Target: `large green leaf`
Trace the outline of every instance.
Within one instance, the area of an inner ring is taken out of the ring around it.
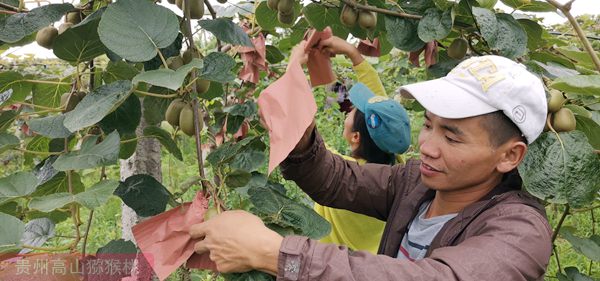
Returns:
[[[519,167],[519,172],[523,179],[524,186],[530,193],[539,198],[562,204],[568,203],[575,208],[580,208],[590,203],[595,199],[600,188],[600,165],[599,156],[595,154],[584,133],[576,131],[565,133],[560,133],[560,142],[555,133],[544,133],[531,145],[523,162]]]
[[[203,69],[203,61],[200,59],[193,59],[192,62],[180,67],[176,71],[169,69],[164,68],[160,69],[142,72],[135,76],[132,81],[133,84],[137,84],[140,82],[145,82],[155,86],[167,88],[172,90],[176,90],[180,88],[183,84],[187,75],[194,69]]]
[[[11,71],[2,71],[0,74],[0,106],[4,107],[12,104],[24,101],[31,92],[32,87],[31,83],[25,82],[23,77],[20,73]]]
[[[134,78],[140,71],[133,65],[124,61],[118,61],[116,62],[110,61],[107,66],[105,70],[102,74],[102,78],[105,83],[109,84],[115,82],[119,80],[130,80]]]
[[[526,32],[527,36],[527,49],[534,50],[542,46],[546,43],[544,39],[542,39],[543,28],[539,24],[534,21],[527,19],[517,19],[518,23],[523,27]]]
[[[574,76],[566,77],[562,77],[554,80],[550,87],[564,92],[571,93],[589,95],[600,95],[600,75],[576,75]]]
[[[11,252],[18,248],[21,244],[20,240],[24,232],[24,223],[15,217],[2,213],[0,213],[0,225],[3,227],[0,227],[0,253]]]
[[[340,18],[339,9],[335,7],[330,8],[320,4],[315,3],[311,3],[303,7],[302,12],[309,24],[317,30],[321,31],[327,27],[331,27],[332,33],[336,36],[342,38],[346,38],[349,33],[348,29],[342,25],[339,19]]]
[[[600,151],[600,125],[595,121],[590,118],[583,116],[579,115],[575,115],[576,121],[576,129],[583,132],[586,136],[593,148]]]
[[[0,112],[0,133],[1,133],[5,132],[8,128],[10,128],[13,123],[16,119],[18,115],[16,111],[14,110],[6,110],[8,111],[4,111]]]
[[[427,10],[418,24],[418,35],[421,40],[425,42],[428,42],[436,40],[440,40],[446,38],[450,32],[452,28],[452,19],[450,10],[443,12],[435,8],[431,8]]]
[[[300,230],[301,234],[309,237],[313,239],[318,239],[328,234],[331,228],[329,223],[319,215],[312,209],[300,204],[269,188],[263,187],[251,187],[248,192],[251,201],[257,214],[266,222],[276,224],[283,227],[292,227]]]
[[[261,1],[256,9],[255,13],[255,17],[258,24],[260,26],[265,30],[270,30],[274,31],[276,27],[281,26],[277,18],[277,12],[270,9],[267,5],[267,1]]]
[[[489,44],[493,44],[496,40],[497,35],[498,31],[498,22],[496,16],[494,12],[485,8],[473,7],[472,10],[473,17],[475,18],[478,27],[483,37]]]
[[[118,131],[115,131],[110,134],[100,143],[96,145],[97,137],[90,137],[84,140],[80,150],[60,155],[58,159],[54,162],[53,167],[57,170],[61,171],[85,169],[115,164],[117,161],[119,153],[120,140]]]
[[[120,183],[119,187],[115,190],[114,194],[120,197],[126,205],[133,209],[138,215],[144,217],[153,216],[163,212],[165,209],[171,195],[169,191],[159,182],[151,176],[146,174],[139,174],[128,177],[125,181]]]
[[[253,47],[253,45],[249,37],[240,26],[234,23],[230,19],[226,18],[219,18],[212,20],[201,20],[198,22],[199,26],[206,30],[210,32],[218,39],[224,42],[229,43],[233,45],[237,45]]]
[[[102,16],[98,29],[100,39],[105,46],[112,51],[123,58],[130,61],[139,62],[147,61],[153,58],[157,55],[158,49],[167,47],[175,40],[178,34],[179,24],[177,17],[171,10],[148,1],[128,0],[121,0],[110,4]]]
[[[582,254],[588,258],[594,261],[600,261],[600,235],[593,235],[588,238],[579,237],[574,234],[575,230],[569,227],[562,227],[560,231],[561,236],[565,238],[573,247],[576,251]]]
[[[15,148],[15,147],[19,146],[19,140],[16,136],[9,134],[4,133],[0,133],[0,153],[1,153],[9,149]]]
[[[418,50],[422,48],[426,44],[418,36],[418,22],[411,20],[399,17],[385,16],[385,25],[387,32],[388,40],[394,47],[404,51],[410,52]]]
[[[77,105],[73,111],[67,113],[65,116],[64,124],[67,129],[74,132],[78,130],[95,124],[100,121],[124,101],[128,98],[132,90],[132,85],[130,81],[122,80],[106,85],[101,86],[97,88],[92,92],[86,95],[81,102]]]
[[[557,8],[547,2],[534,0],[530,1],[514,0],[501,0],[503,3],[512,8],[524,11],[533,12],[555,12]]]
[[[135,131],[139,124],[142,116],[141,105],[139,98],[134,95],[130,95],[117,109],[102,119],[99,123],[100,126],[104,132],[110,132],[117,130],[121,136],[131,134],[135,135]]]
[[[565,275],[561,273],[562,272],[557,273],[557,279],[560,281],[597,281],[597,280],[585,275],[584,274],[579,272],[578,268],[574,267],[567,267],[563,269],[565,270],[563,271],[567,274]]]
[[[225,183],[227,187],[233,188],[242,187],[246,185],[251,180],[252,176],[250,172],[242,170],[234,170],[229,173],[225,179]]]
[[[96,57],[105,53],[105,47],[100,40],[98,33],[98,26],[100,22],[100,18],[72,27],[68,29],[56,38],[53,47],[54,54],[59,58],[67,61],[76,63],[88,61]]]
[[[148,126],[144,128],[144,136],[157,138],[162,145],[178,160],[183,161],[183,157],[181,152],[174,140],[170,137],[169,133],[159,127],[155,126]]]
[[[121,239],[117,239],[119,240],[112,240],[105,245],[101,247],[97,250],[96,254],[121,254],[136,253],[137,249],[134,243],[130,241],[128,241]]]
[[[105,204],[118,186],[120,182],[112,180],[105,180],[95,184],[87,190],[77,194],[73,194],[66,192],[56,193],[44,196],[33,198],[29,204],[29,208],[45,212],[50,212],[69,204],[74,203],[78,203],[87,208],[94,209]]]
[[[37,178],[30,172],[19,172],[3,178],[0,178],[0,205],[1,205],[13,199],[28,195],[32,193],[36,188],[38,184]]]
[[[266,156],[264,152],[258,151],[244,151],[236,155],[231,163],[231,168],[235,169],[239,169],[250,172],[256,171],[263,166],[266,160]]]
[[[122,140],[119,150],[119,159],[127,159],[131,157],[135,152],[137,148],[138,142],[137,136],[134,131],[133,133],[129,133],[125,135],[121,135],[121,142]]]
[[[182,45],[183,36],[180,32],[179,34],[171,45],[160,49],[160,52],[165,59],[175,56],[179,56],[181,51]],[[157,54],[154,58],[150,60],[143,63],[145,71],[155,70],[163,66],[163,62],[161,56]]]
[[[0,41],[11,43],[16,42],[36,31],[58,20],[68,11],[74,8],[72,4],[49,4],[36,8],[35,8],[26,13],[20,13],[14,14],[2,21],[0,21]]]
[[[580,51],[580,50],[574,47],[568,47],[570,48],[562,47],[555,48],[557,49],[559,53],[573,61],[578,65],[589,69],[595,69],[595,66],[592,59],[591,58],[590,54],[584,51]],[[598,56],[600,53],[596,52]]]
[[[269,63],[273,64],[278,63],[284,60],[285,58],[281,51],[276,47],[272,45],[266,45],[266,59]]]
[[[67,174],[64,172],[58,172],[49,180],[39,185],[37,189],[31,196],[36,197],[44,196],[56,193],[69,192],[69,187]],[[76,194],[84,191],[85,188],[78,173],[71,172],[71,181],[72,193]],[[54,163],[52,161],[50,165]],[[39,175],[38,178],[39,181]]]
[[[68,92],[72,89],[70,83],[65,83],[66,80],[53,79],[51,80],[44,80],[51,82],[59,82],[55,84],[47,83],[34,83],[32,89],[32,100],[33,104],[41,106],[48,107],[56,108],[60,106],[62,93],[63,94]]]
[[[29,203],[28,207],[31,209],[38,210],[42,212],[50,212],[62,207],[66,205],[74,202],[74,195],[67,192],[63,192],[61,193],[56,193],[45,196],[33,198]]]
[[[30,120],[26,123],[29,125],[30,129],[39,134],[51,138],[65,138],[71,135],[73,133],[64,126],[64,122],[66,115],[60,114],[61,115],[49,116]]]
[[[499,52],[499,54],[510,58],[522,57],[527,52],[527,34],[521,25],[509,14],[498,13],[496,14],[498,30],[495,40],[491,42],[488,41],[491,47]]]
[[[24,232],[21,240],[24,245],[39,247],[43,246],[46,241],[54,236],[55,223],[48,218],[38,218],[30,221],[26,224],[24,228]],[[19,254],[23,254],[31,252],[31,249],[23,249]]]
[[[158,97],[146,96],[143,100],[143,115],[145,120],[148,124],[155,125],[160,124],[160,122],[164,120],[166,111],[169,105],[172,100]],[[151,87],[149,91],[153,93],[165,94],[165,95],[175,93],[165,88]],[[218,83],[211,83],[211,88],[214,84]]]
[[[224,53],[218,52],[212,52],[206,56],[203,60],[203,67],[201,75],[200,73],[200,78],[207,80],[225,83],[233,81],[236,77],[236,75],[232,73],[232,69],[235,65],[235,60],[228,55]]]

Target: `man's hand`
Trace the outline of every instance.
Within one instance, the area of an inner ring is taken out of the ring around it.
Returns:
[[[261,220],[253,214],[243,211],[226,211],[207,221],[199,224],[193,225],[190,229],[190,235],[195,239],[204,239],[196,243],[195,248],[196,253],[200,254],[208,252],[211,260],[216,263],[217,270],[224,273],[233,272],[245,272],[254,269],[260,270],[275,275],[277,274],[277,262],[279,253],[279,249],[283,240],[282,236],[267,228]]]
[[[305,47],[307,42],[303,40],[295,46],[293,48],[290,54],[290,58],[289,58],[287,70],[292,63],[299,63],[302,65],[306,64],[308,60],[308,54],[305,50]]]
[[[349,58],[352,61],[353,65],[357,65],[361,63],[364,59],[356,47],[349,43],[345,40],[335,36],[333,36],[327,39],[319,41],[319,47],[325,52],[332,54],[343,54]]]

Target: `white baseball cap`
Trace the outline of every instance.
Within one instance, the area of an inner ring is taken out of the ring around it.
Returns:
[[[443,118],[456,119],[477,116],[501,110],[520,130],[530,144],[540,135],[543,130],[547,115],[547,103],[545,91],[541,80],[530,72],[526,70],[525,66],[504,57],[489,55],[470,58],[462,62],[457,66],[446,76],[438,79],[407,85],[400,88],[400,93],[403,97],[414,98],[425,108],[432,113]]]

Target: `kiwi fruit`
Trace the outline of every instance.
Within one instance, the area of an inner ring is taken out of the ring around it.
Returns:
[[[286,14],[284,15],[289,15],[293,14],[294,5],[294,1],[292,0],[279,0],[277,7],[277,10],[281,13]]]
[[[576,121],[575,117],[573,113],[570,109],[566,108],[562,108],[555,113],[553,115],[552,127],[558,132],[568,132],[576,129]]]
[[[66,14],[65,21],[73,24],[77,24],[81,22],[82,21],[84,17],[82,13],[79,11],[73,11],[75,12],[70,12]]]
[[[37,44],[43,47],[51,50],[55,39],[58,35],[58,31],[55,27],[49,26],[44,28],[37,32],[36,36],[36,40]]]
[[[185,64],[187,64],[191,62],[193,58],[201,58],[199,51],[194,48],[189,48],[183,53],[182,57],[184,65]]]
[[[293,14],[286,14],[279,11],[278,14],[278,20],[280,23],[290,25],[294,23],[295,18]]]
[[[460,59],[464,58],[467,52],[468,47],[468,43],[466,39],[465,39],[461,37],[454,40],[453,40],[450,46],[448,47],[447,52],[448,56],[454,59],[460,60]]]
[[[72,111],[77,105],[85,96],[85,92],[78,92],[72,93],[68,92],[61,95],[61,107],[63,107],[62,113],[63,112],[64,113]]]
[[[181,99],[177,98],[170,103],[165,114],[165,120],[171,125],[175,127],[179,126],[180,120],[180,114],[183,108],[186,104]]]
[[[267,0],[267,7],[272,10],[277,11],[278,9],[278,5],[280,0]]]
[[[183,60],[181,56],[175,56],[167,59],[167,62],[166,60],[169,69],[173,70],[177,70],[179,68],[184,65],[184,64]]]
[[[376,14],[370,11],[361,10],[358,14],[358,22],[359,26],[363,29],[370,30],[374,29],[377,24],[377,18]]]
[[[345,4],[340,15],[340,20],[342,24],[348,27],[352,27],[355,26],[358,18],[358,13],[351,7]]]
[[[180,128],[182,132],[189,136],[193,136],[195,132],[194,127],[194,123],[193,108],[191,104],[186,104],[182,109],[179,118]],[[203,129],[202,128],[202,122],[199,122],[199,130]],[[201,117],[200,112],[198,112],[199,116],[199,120],[203,120],[202,115]]]
[[[174,0],[167,0],[168,3],[172,4],[176,4],[176,1]]]
[[[210,82],[209,80],[199,79],[197,80],[196,81],[196,90],[198,94],[203,94],[207,92],[210,87]]]
[[[561,91],[554,89],[550,91],[550,97],[548,100],[548,111],[553,113],[559,111],[565,103],[566,99]]]
[[[202,0],[188,0],[189,8],[189,14],[191,19],[201,19],[204,15],[204,1]],[[184,6],[185,2],[183,2],[182,6],[183,6],[184,15],[186,15],[188,9]]]
[[[176,0],[175,3],[178,8],[182,10],[183,10],[183,1],[185,0]]]
[[[227,3],[227,0],[217,0],[218,3],[223,4]]]
[[[58,33],[59,35],[63,33],[68,29],[72,27],[75,24],[68,22],[64,22],[66,23],[62,23],[58,28]]]

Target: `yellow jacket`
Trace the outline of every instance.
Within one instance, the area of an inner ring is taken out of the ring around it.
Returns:
[[[354,250],[366,250],[376,255],[383,231],[385,222],[379,220],[371,217],[341,209],[336,209],[320,205],[315,203],[314,210],[331,224],[332,228],[331,233],[320,240],[322,242],[344,245]],[[353,67],[357,74],[359,82],[363,83],[377,95],[386,96],[385,90],[375,69],[365,60],[361,63]],[[345,159],[352,161],[358,160],[348,156],[340,155]],[[358,163],[362,165],[367,162],[359,158]],[[332,149],[328,149],[336,154],[340,154]]]

